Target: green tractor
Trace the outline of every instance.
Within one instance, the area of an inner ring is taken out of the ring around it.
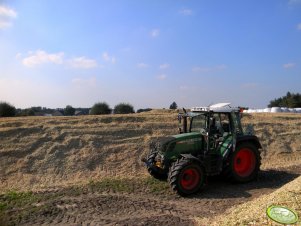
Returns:
[[[248,182],[256,178],[260,169],[261,159],[259,149],[262,148],[257,136],[250,134],[244,134],[241,124],[241,114],[239,108],[232,108],[229,103],[223,103],[205,107],[200,107],[192,108],[190,112],[183,111],[185,112],[178,115],[179,122],[181,126],[179,128],[180,134],[167,137],[160,138],[150,144],[150,151],[147,158],[143,159],[150,174],[157,179],[163,179],[168,181],[172,189],[180,195],[185,196],[196,193],[205,185],[207,176],[221,175],[230,180],[236,182]]]

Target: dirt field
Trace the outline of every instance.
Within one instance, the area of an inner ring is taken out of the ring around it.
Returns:
[[[146,154],[150,140],[159,136],[177,134],[177,113],[173,111],[162,111],[156,110],[149,113],[111,116],[48,117],[0,118],[0,225],[142,225],[189,225],[213,223],[227,217],[228,211],[233,207],[262,198],[297,178],[301,175],[301,114],[263,114],[246,115],[243,119],[244,124],[252,124],[263,146],[262,155],[262,165],[258,180],[247,184],[233,184],[219,180],[215,178],[209,180],[207,186],[198,194],[189,198],[181,198],[171,192],[167,183],[155,180],[149,177],[140,159]],[[301,209],[297,209],[300,215]]]

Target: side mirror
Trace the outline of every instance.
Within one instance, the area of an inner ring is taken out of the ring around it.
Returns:
[[[182,117],[179,113],[178,118],[179,123],[181,123]]]

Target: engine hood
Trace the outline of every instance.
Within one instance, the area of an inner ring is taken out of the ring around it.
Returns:
[[[200,140],[202,135],[200,134],[202,133],[193,132],[191,133],[186,133],[174,135],[173,136],[163,137],[157,138],[156,143],[156,147],[158,151],[164,152],[168,150],[172,150],[175,146],[177,144],[184,144],[182,145],[193,143],[197,140]]]
[[[185,133],[171,136],[178,142],[181,141],[186,141],[192,139],[199,138],[201,137],[201,133],[196,132],[193,132],[189,133]]]

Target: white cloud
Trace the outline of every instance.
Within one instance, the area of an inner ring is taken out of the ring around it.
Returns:
[[[162,64],[158,67],[161,69],[166,69],[170,67],[170,64],[164,63],[166,64]]]
[[[300,22],[297,26],[297,30],[301,30],[301,24]]]
[[[59,65],[63,65],[63,64],[70,67],[80,69],[89,69],[101,66],[94,59],[90,59],[84,56],[71,58],[72,59],[65,59],[64,54],[64,52],[52,53],[47,53],[46,51],[42,50],[37,50],[35,51],[29,51],[26,55],[28,56],[23,56],[25,55],[21,53],[16,53],[16,59],[22,59],[22,63],[24,66],[32,68],[39,65],[46,64],[50,63]]]
[[[150,66],[148,64],[144,63],[138,63],[137,66],[139,68],[147,68]]]
[[[16,18],[17,16],[17,12],[14,10],[5,6],[1,5],[0,6],[0,17]]]
[[[150,34],[151,36],[151,37],[155,38],[159,36],[160,32],[160,30],[158,29],[153,29]]]
[[[96,61],[97,60],[91,59],[89,59],[83,56],[81,57],[74,58],[69,61],[70,66],[74,68],[79,68],[88,69],[97,67],[98,65]]]
[[[157,79],[161,80],[165,80],[167,77],[167,75],[165,74],[161,74],[157,76]]]
[[[190,9],[183,9],[178,12],[183,15],[188,16],[193,14],[193,11]]]
[[[2,29],[10,27],[13,25],[12,20],[16,18],[17,16],[17,12],[14,10],[5,6],[1,5],[0,6],[0,29]]]
[[[105,51],[102,55],[103,60],[107,62],[110,62],[114,64],[116,61],[115,57],[111,56],[106,52]]]
[[[288,69],[295,67],[297,65],[294,63],[286,63],[288,64],[284,64],[283,67],[283,68]]]
[[[224,70],[228,67],[224,64],[220,64],[222,65],[218,65],[211,67],[201,67],[197,66],[192,68],[192,71],[195,72],[201,72],[203,73],[212,72]]]
[[[63,62],[64,53],[63,52],[55,53],[50,54],[42,50],[37,50],[34,52],[29,52],[29,56],[23,59],[22,62],[24,66],[29,67],[33,67],[42,64],[50,63],[57,64],[62,64]]]

